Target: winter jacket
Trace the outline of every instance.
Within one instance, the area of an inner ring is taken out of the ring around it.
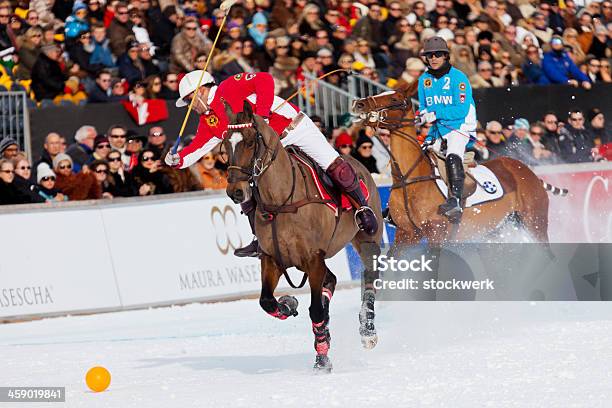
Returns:
[[[202,188],[209,190],[218,190],[225,189],[228,183],[227,181],[227,177],[221,173],[218,169],[214,168],[210,170],[205,169],[203,165],[199,161],[195,167]]]
[[[554,84],[566,84],[571,79],[577,80],[579,82],[583,82],[585,81],[590,82],[588,77],[583,73],[580,70],[574,63],[566,52],[560,53],[552,51],[544,54],[542,65],[543,70],[548,80]]]
[[[110,95],[105,91],[96,83],[95,87],[93,87],[89,94],[88,103],[104,103],[117,102],[123,100],[127,100],[128,97],[125,95],[120,96],[114,95]]]
[[[114,56],[120,56],[126,52],[128,37],[134,39],[134,34],[131,27],[132,23],[128,21],[126,24],[123,24],[116,19],[113,19],[108,28],[109,38],[110,44],[110,48]]]
[[[43,99],[53,99],[57,96],[63,93],[64,87],[64,82],[65,78],[60,65],[58,62],[51,59],[45,54],[41,52],[32,69],[32,80],[31,87],[35,95],[36,100],[40,101]]]
[[[523,73],[529,84],[533,84],[544,85],[550,84],[550,82],[543,70],[541,64],[537,64],[531,61],[528,61],[522,65],[522,69]]]
[[[16,174],[15,175],[13,184],[19,193],[24,199],[24,202],[29,203],[41,203],[45,201],[38,193],[38,186],[30,180],[24,178]]]
[[[77,37],[81,32],[89,30],[89,24],[85,21],[78,18],[74,15],[70,15],[65,22],[65,32],[66,38],[72,39]]]
[[[110,173],[110,178],[109,183],[105,190],[106,191],[113,195],[113,197],[127,197],[138,196],[138,190],[134,179],[131,173],[123,172],[123,177],[118,173]]]
[[[70,56],[72,61],[79,65],[80,68],[88,74],[93,77],[101,70],[106,67],[101,64],[95,64],[91,63],[92,52],[94,47],[92,47],[92,51],[89,51],[84,48],[83,44],[77,43],[70,49]]]
[[[16,186],[13,182],[9,184],[0,179],[0,205],[22,204],[31,202],[28,197],[23,194]]]
[[[40,47],[36,47],[22,46],[19,50],[18,54],[19,58],[19,63],[16,69],[16,77],[21,80],[27,80],[31,79],[31,73],[34,65],[37,59],[41,52]]]
[[[56,187],[72,201],[77,200],[98,199],[102,197],[102,190],[93,173],[86,173],[70,174],[68,177],[61,174],[57,174]]]
[[[351,156],[365,166],[367,170],[371,173],[379,173],[379,172],[376,159],[372,156],[368,157],[367,158],[360,155],[357,150],[354,150],[351,154]]]
[[[132,172],[138,191],[142,185],[147,184],[151,187],[151,195],[165,194],[169,194],[174,192],[169,179],[164,173],[159,171],[151,172],[139,164]]]
[[[590,132],[586,129],[576,129],[569,125],[565,125],[559,132],[558,139],[561,157],[565,162],[576,163],[588,162],[592,161],[591,150],[593,146],[593,142],[590,137]]]
[[[93,40],[94,48],[93,52],[91,53],[89,62],[92,64],[99,64],[105,67],[114,67],[115,65],[114,59],[111,50],[109,46],[110,42],[107,38],[103,42],[99,43]]]
[[[72,158],[73,164],[73,173],[79,173],[83,166],[88,164],[93,161],[93,150],[86,145],[78,143],[74,143],[66,149],[66,154]]]
[[[139,60],[136,62],[129,57],[127,53],[122,54],[117,61],[118,69],[119,67],[119,75],[127,80],[131,87],[137,82],[143,80],[145,77],[144,67],[142,65],[138,66]]]
[[[208,48],[202,36],[197,35],[191,39],[186,36],[185,32],[181,32],[176,35],[172,41],[171,48],[170,71],[175,73],[188,71],[192,71],[194,68],[193,62],[195,61],[195,57],[200,53],[205,53]]]

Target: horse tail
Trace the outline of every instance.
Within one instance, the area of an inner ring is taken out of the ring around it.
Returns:
[[[543,184],[544,189],[554,195],[562,196],[563,197],[567,195],[569,191],[568,190],[568,189],[556,187],[548,183],[541,179],[540,180]]]

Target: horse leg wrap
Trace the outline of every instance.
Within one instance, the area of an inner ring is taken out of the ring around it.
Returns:
[[[363,299],[361,309],[359,314],[360,330],[360,334],[363,336],[370,336],[376,333],[374,324],[375,314],[374,308],[375,300],[375,293],[371,290],[365,290],[363,295]]]
[[[330,347],[331,338],[328,325],[329,323],[329,317],[318,323],[312,323],[312,327],[315,338],[314,347],[318,355],[327,355]]]

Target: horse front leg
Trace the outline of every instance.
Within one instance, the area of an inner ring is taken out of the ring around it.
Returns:
[[[323,254],[319,254],[308,264],[308,278],[311,291],[311,303],[309,310],[314,338],[314,347],[317,354],[314,367],[315,372],[320,373],[329,373],[332,369],[332,364],[328,356],[331,339],[329,328],[329,304],[335,288],[335,277],[329,270],[329,277]]]
[[[363,273],[362,286],[362,302],[359,314],[359,321],[360,325],[359,330],[361,337],[363,347],[370,350],[376,346],[378,339],[374,322],[375,320],[375,307],[376,291],[374,287],[374,282],[379,276],[379,272],[373,268],[373,261],[374,257],[380,255],[380,246],[373,242],[365,240],[369,239],[360,233],[353,239],[352,243],[359,254],[365,269]]]
[[[270,315],[281,320],[284,320],[291,316],[298,316],[297,312],[298,302],[296,298],[292,296],[283,296],[277,301],[274,296],[274,292],[279,282],[280,277],[284,271],[276,262],[273,258],[267,255],[263,255],[261,259],[262,288],[259,302],[261,307]]]

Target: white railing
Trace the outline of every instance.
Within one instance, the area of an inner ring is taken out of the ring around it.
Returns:
[[[32,159],[31,150],[31,144],[29,120],[27,105],[27,97],[25,92],[21,91],[17,92],[0,92],[0,139],[9,138],[15,139],[19,144],[20,148],[25,151],[29,158]]]

